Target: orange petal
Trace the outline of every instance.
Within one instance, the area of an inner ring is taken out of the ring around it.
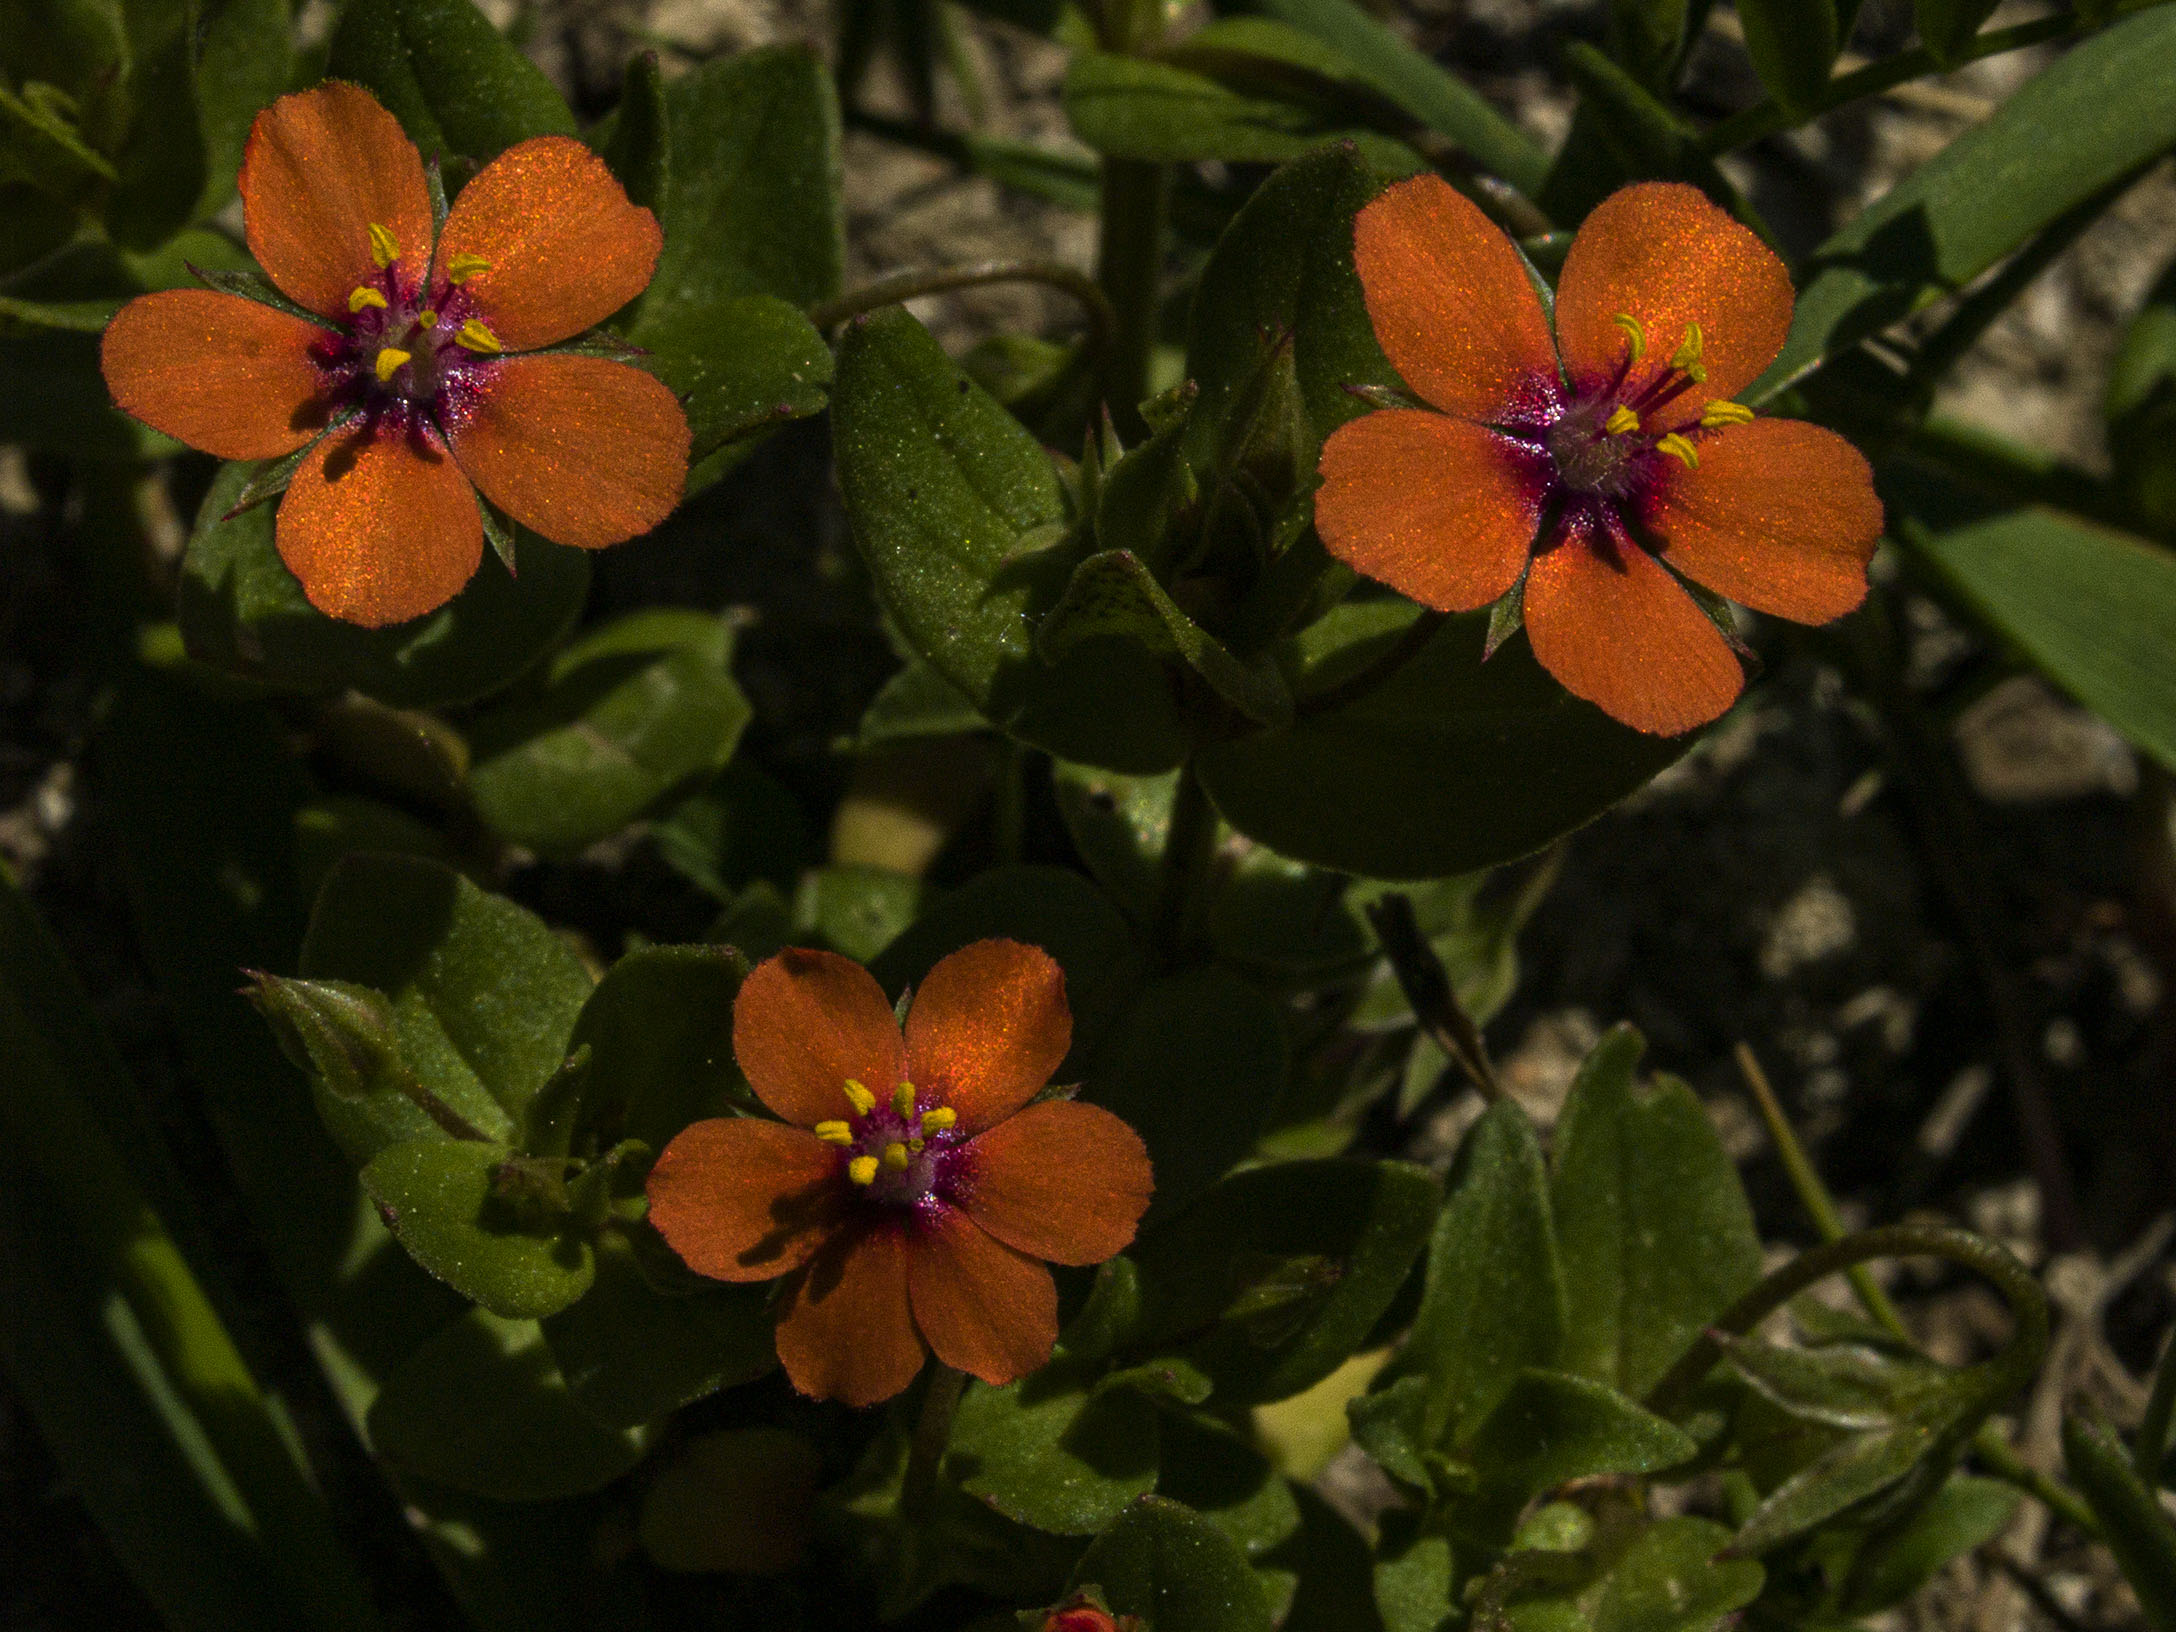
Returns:
[[[502,344],[510,350],[528,350],[569,338],[604,321],[649,285],[662,244],[661,230],[650,210],[633,204],[602,160],[579,141],[549,135],[521,142],[491,161],[458,195],[441,232],[436,265],[442,269],[460,254],[478,256],[488,265],[461,285]]]
[[[1611,539],[1583,524],[1533,561],[1524,596],[1524,623],[1537,660],[1569,691],[1634,729],[1660,736],[1678,735],[1717,718],[1735,701],[1743,686],[1742,669],[1724,638],[1686,592],[1647,553],[1625,538]]]
[[[949,955],[932,968],[915,993],[906,1023],[908,1073],[925,1105],[950,1106],[962,1131],[975,1132],[1014,1112],[1047,1083],[1071,1047],[1071,1022],[1060,965],[1040,948],[1004,939],[983,939]]]
[[[1730,398],[1759,375],[1778,352],[1789,326],[1794,295],[1785,267],[1758,237],[1687,184],[1652,182],[1625,187],[1595,207],[1579,230],[1560,276],[1555,308],[1558,341],[1574,390],[1586,392],[1607,384],[1629,356],[1630,340],[1615,314],[1628,313],[1645,329],[1645,352],[1629,374],[1629,395],[1665,373],[1691,322],[1700,325],[1707,378],[1647,417],[1648,429],[1664,431],[1697,421],[1706,401]]]
[[[938,1209],[924,1215],[918,1232],[910,1239],[907,1266],[914,1318],[940,1361],[992,1385],[1002,1385],[1039,1368],[1049,1360],[1057,1333],[1056,1290],[1049,1269],[990,1237],[956,1209]]]
[[[456,457],[480,489],[513,518],[555,542],[586,548],[604,547],[648,531],[669,515],[684,491],[690,435],[685,416],[669,389],[642,370],[606,359],[557,355],[507,358],[496,366],[450,428]]]
[[[1866,460],[1847,440],[1825,429],[1793,420],[1763,419],[1697,437],[1697,468],[1669,462],[1643,506],[1643,522],[1665,545],[1664,558],[1686,577],[1752,609],[1810,624],[1824,623],[1857,608],[1867,593],[1866,569],[1885,521]]]
[[[1548,471],[1546,457],[1481,426],[1431,412],[1393,409],[1366,415],[1339,428],[1325,444],[1320,464],[1323,481],[1314,501],[1317,530],[1330,554],[1362,573],[1437,611],[1468,611],[1488,604],[1512,588],[1534,542]]]
[[[206,290],[178,289],[141,296],[125,305],[106,327],[101,345],[101,367],[117,405],[135,418],[191,446],[225,459],[246,460],[277,457],[305,445],[326,424],[325,378],[310,357],[310,346],[328,337],[325,330],[262,304]]]
[[[739,1282],[771,1279],[805,1263],[839,1222],[844,1200],[838,1151],[801,1129],[752,1118],[722,1118],[695,1122],[672,1140],[653,1167],[646,1184],[650,1221],[692,1270],[718,1280]]]
[[[1141,1138],[1126,1122],[1102,1108],[1077,1102],[1050,1101],[1032,1106],[983,1133],[966,1147],[954,1199],[977,1224],[1001,1241],[1034,1257],[1066,1265],[1094,1265],[1129,1246],[1154,1189],[1151,1165]]]
[[[392,233],[408,281],[420,281],[430,254],[434,218],[421,160],[398,123],[365,89],[333,80],[313,89],[282,97],[256,117],[245,147],[239,179],[248,245],[271,281],[297,303],[337,321],[348,319],[347,297],[357,286],[378,276],[368,229],[374,222]]]
[[[849,1115],[846,1081],[860,1081],[881,1103],[902,1078],[905,1058],[899,1030],[877,982],[860,964],[826,951],[788,948],[758,966],[741,986],[734,1005],[733,1046],[736,1059],[759,1098],[784,1120],[806,1126]]]
[[[1393,185],[1361,210],[1355,220],[1355,262],[1378,343],[1410,388],[1445,413],[1476,420],[1517,423],[1533,420],[1559,399],[1557,361],[1544,312],[1514,245],[1475,205],[1433,173]]]
[[[480,564],[484,536],[474,493],[446,450],[424,434],[386,428],[336,432],[319,443],[298,466],[278,510],[275,546],[312,605],[335,618],[373,628],[406,621],[438,608],[464,586]]]
[[[890,1221],[835,1236],[795,1281],[774,1335],[779,1358],[790,1380],[801,1393],[858,1407],[880,1403],[903,1391],[918,1374],[926,1354],[910,1313],[907,1248],[902,1224]]]

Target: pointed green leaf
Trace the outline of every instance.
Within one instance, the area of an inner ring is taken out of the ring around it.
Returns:
[[[1846,1612],[1854,1616],[1871,1614],[1903,1602],[1924,1587],[1947,1563],[1995,1540],[2008,1526],[2024,1497],[2016,1488],[1991,1479],[1955,1474],[1899,1528],[1870,1537],[1853,1565]]]
[[[1010,1519],[1056,1535],[1092,1535],[1104,1530],[1131,1502],[1156,1487],[1159,1443],[1157,1412],[1148,1400],[1130,1388],[1095,1393],[1061,1366],[1001,1387],[973,1383],[961,1400],[945,1460],[945,1476]]]
[[[1814,103],[1826,86],[1841,43],[1834,0],[1736,0],[1747,51],[1763,87],[1786,109],[1804,110]]]
[[[2153,1632],[2176,1630],[2176,1525],[2156,1493],[2138,1476],[2119,1441],[2103,1423],[2074,1412],[2065,1418],[2063,1437],[2066,1467],[2102,1524],[2107,1543],[2139,1601],[2146,1622]]]
[[[1472,1433],[1461,1454],[1481,1475],[1483,1505],[1506,1522],[1532,1497],[1575,1479],[1605,1474],[1654,1473],[1692,1459],[1700,1447],[1688,1434],[1606,1385],[1560,1372],[1529,1368],[1521,1372],[1486,1419]]]
[[[394,1236],[423,1267],[496,1315],[528,1320],[555,1313],[582,1297],[596,1272],[590,1243],[567,1227],[568,1220],[528,1216],[520,1204],[502,1194],[497,1175],[517,1153],[505,1146],[439,1138],[400,1143],[379,1152],[362,1171],[363,1186]]]
[[[346,9],[332,43],[329,74],[364,85],[396,116],[424,156],[487,161],[515,142],[538,135],[576,135],[574,117],[544,74],[486,19],[470,0],[357,0]]]
[[[1936,1443],[1933,1428],[1909,1423],[1853,1436],[1835,1445],[1772,1490],[1731,1541],[1732,1550],[1743,1557],[1757,1555],[1814,1530],[1839,1513],[1899,1483]]]
[[[1140,1616],[1160,1632],[1271,1632],[1271,1620],[1262,1591],[1240,1548],[1210,1521],[1173,1500],[1145,1495],[1113,1523],[1082,1556],[1072,1576],[1075,1589],[1095,1588],[1113,1613]]]

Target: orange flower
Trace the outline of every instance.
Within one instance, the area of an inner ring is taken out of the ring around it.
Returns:
[[[798,1390],[861,1407],[903,1391],[923,1366],[925,1341],[943,1363],[999,1385],[1047,1362],[1057,1332],[1055,1284],[1043,1261],[1082,1266],[1110,1258],[1129,1244],[1154,1186],[1143,1142],[1111,1112],[1062,1099],[1030,1103],[1068,1052],[1072,1030],[1061,969],[1041,949],[993,938],[947,956],[927,974],[901,1030],[877,983],[861,966],[831,953],[791,948],[758,966],[734,1003],[734,1055],[758,1097],[785,1122],[736,1117],[697,1122],[672,1139],[647,1180],[651,1222],[693,1270],[722,1281],[751,1282],[792,1274],[775,1334],[779,1359]]]
[[[662,242],[654,216],[631,203],[601,160],[575,140],[546,136],[510,147],[469,182],[439,225],[423,163],[393,117],[360,87],[334,82],[280,99],[255,118],[238,178],[250,248],[274,286],[319,322],[216,290],[169,290],[131,300],[106,328],[101,365],[118,406],[186,444],[229,460],[271,459],[305,450],[277,514],[276,548],[316,608],[368,628],[409,620],[444,604],[478,568],[485,536],[475,488],[515,520],[560,543],[596,549],[651,529],[681,496],[691,435],[677,400],[654,376],[608,358],[542,351],[601,323],[648,285]]]
[[[1648,182],[1622,189],[1592,211],[1569,250],[1550,317],[1514,244],[1436,175],[1392,186],[1357,215],[1354,255],[1376,337],[1408,386],[1436,411],[1390,408],[1345,424],[1324,445],[1315,521],[1331,555],[1437,611],[1473,611],[1523,587],[1523,618],[1536,659],[1568,690],[1639,731],[1674,736],[1720,716],[1740,694],[1744,677],[1730,644],[1677,578],[1764,612],[1808,624],[1829,621],[1859,606],[1883,517],[1865,460],[1841,437],[1802,422],[1758,418],[1731,398],[1774,359],[1788,330],[1794,294],[1782,263],[1752,234],[1687,185]]]

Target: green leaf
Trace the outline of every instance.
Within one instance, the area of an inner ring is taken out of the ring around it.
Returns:
[[[224,521],[258,467],[245,463],[223,465],[206,496],[183,561],[177,616],[191,656],[227,671],[300,691],[335,692],[351,687],[395,707],[418,708],[473,701],[507,685],[560,641],[580,614],[591,572],[585,552],[551,543],[517,528],[519,578],[511,577],[494,557],[485,560],[466,588],[444,607],[412,622],[372,631],[334,620],[312,607],[274,549],[275,507],[264,504]]]
[[[586,1296],[569,1308],[545,1318],[541,1328],[576,1404],[596,1420],[616,1428],[632,1430],[719,1390],[756,1379],[775,1367],[769,1285],[706,1285],[674,1293],[662,1292],[641,1270],[636,1249],[620,1231],[606,1231],[595,1241],[596,1279]]]
[[[1934,535],[1910,528],[1903,535],[1914,556],[1936,569],[1988,622],[2068,692],[2166,767],[2176,768],[2176,665],[2170,661],[2167,631],[2176,625],[2176,552],[2054,511],[2023,509]]]
[[[2176,265],[2164,269],[2125,331],[2110,369],[2106,402],[2109,448],[2119,484],[2136,510],[2164,536],[2176,535]]]
[[[1725,1527],[1707,1520],[1679,1516],[1648,1525],[1606,1575],[1592,1613],[1593,1632],[1709,1632],[1759,1595],[1766,1578],[1761,1565],[1746,1559],[1718,1559],[1717,1553],[1731,1538]]]
[[[1226,969],[1210,966],[1170,976],[1149,986],[1123,1015],[1110,1042],[1091,1060],[1081,1098],[1117,1114],[1145,1139],[1154,1169],[1156,1189],[1143,1228],[1177,1212],[1251,1151],[1284,1080],[1288,1062],[1279,1009],[1270,999]]]
[[[736,297],[763,294],[802,309],[837,294],[845,260],[839,120],[834,89],[820,59],[807,49],[782,45],[718,58],[666,85],[665,96],[673,175],[661,219],[666,243],[648,294],[643,299],[635,334],[685,332],[698,315]]]
[[[1259,0],[1259,4],[1230,4],[1224,9],[1260,12],[1324,42],[1385,95],[1472,156],[1479,165],[1531,196],[1546,179],[1548,154],[1495,109],[1486,99],[1351,0]]]
[[[1480,1474],[1483,1506],[1505,1527],[1530,1498],[1573,1480],[1607,1474],[1648,1474],[1691,1460],[1700,1447],[1690,1436],[1607,1385],[1562,1372],[1530,1368],[1521,1371],[1495,1407],[1472,1433],[1461,1454]]]
[[[967,1492],[1013,1520],[1053,1534],[1090,1535],[1104,1530],[1131,1502],[1156,1487],[1158,1463],[1158,1422],[1154,1405],[1130,1388],[1093,1392],[1065,1367],[1052,1367],[1000,1388],[976,1382],[962,1398],[946,1457],[944,1472]]]
[[[1139,1241],[1131,1253],[1141,1276],[1142,1310],[1136,1345],[1144,1349],[1208,1331],[1178,1351],[1213,1379],[1221,1401],[1256,1404],[1291,1396],[1323,1379],[1358,1348],[1397,1295],[1433,1224],[1441,1189],[1426,1171],[1400,1162],[1295,1161],[1244,1171],[1215,1184],[1182,1214]]]
[[[757,877],[785,885],[798,877],[806,862],[803,816],[791,791],[746,758],[739,758],[704,787],[649,824],[649,840],[668,863],[721,901],[729,901]]]
[[[1534,662],[1525,641],[1515,640],[1482,663],[1485,613],[1452,619],[1393,675],[1363,698],[1310,712],[1306,699],[1357,675],[1399,638],[1418,610],[1406,603],[1380,600],[1344,605],[1300,636],[1290,649],[1301,716],[1290,729],[1209,745],[1196,761],[1204,786],[1227,821],[1243,833],[1291,857],[1378,878],[1434,878],[1499,864],[1538,849],[1627,796],[1685,751],[1691,738],[1661,739],[1634,732],[1566,693]]]
[[[1161,662],[1143,648],[1108,640],[1085,644],[1052,666],[1033,650],[1032,629],[1061,596],[1076,562],[1058,543],[1065,506],[1052,462],[1028,432],[949,360],[921,325],[894,307],[850,325],[840,344],[833,426],[838,476],[857,543],[881,600],[910,646],[994,725],[1063,756],[1135,771],[1165,770],[1183,756],[1183,726]]]
[[[1834,0],[1737,0],[1737,8],[1744,31],[1746,49],[1763,87],[1786,109],[1801,113],[1811,108],[1826,86],[1841,43]]]
[[[535,1319],[558,1312],[583,1296],[595,1275],[591,1244],[568,1227],[570,1220],[528,1217],[519,1203],[503,1195],[498,1174],[517,1153],[500,1145],[440,1138],[410,1141],[381,1150],[362,1171],[362,1183],[389,1229],[420,1265],[490,1312],[512,1319]]]
[[[1391,1542],[1387,1530],[1374,1571],[1373,1589],[1386,1632],[1441,1632],[1451,1621],[1453,1611],[1452,1590],[1456,1576],[1450,1541],[1441,1535],[1423,1533],[1400,1548]]]
[[[694,1119],[726,1114],[735,1073],[731,1051],[731,1011],[746,964],[727,947],[697,945],[639,947],[616,962],[587,998],[568,1042],[569,1055],[590,1049],[577,1100],[571,1105],[533,1105],[528,1148],[535,1153],[592,1155],[631,1137],[658,1151]]]
[[[50,328],[0,336],[0,440],[38,451],[68,454],[72,457],[126,460],[156,457],[178,451],[181,445],[127,417],[113,405],[100,371],[96,336]]]
[[[1492,1105],[1468,1135],[1448,1180],[1445,1203],[1434,1227],[1421,1303],[1395,1371],[1425,1375],[1428,1391],[1422,1445],[1469,1438],[1508,1395],[1527,1368],[1551,1365],[1568,1322],[1541,1152],[1531,1124],[1517,1102],[1506,1099]]]
[[[332,43],[328,73],[364,85],[395,115],[424,155],[487,161],[518,141],[538,135],[576,135],[574,116],[544,74],[496,30],[470,0],[357,0],[346,9]]]
[[[588,137],[626,191],[631,202],[657,213],[665,210],[672,170],[670,115],[657,51],[648,49],[631,58],[623,81],[619,105]]]
[[[1736,1172],[1700,1102],[1683,1084],[1665,1079],[1644,1097],[1634,1089],[1634,1071],[1645,1043],[1629,1026],[1616,1027],[1583,1064],[1556,1128],[1551,1192],[1568,1306],[1576,1315],[1566,1330],[1563,1367],[1614,1385],[1633,1397],[1643,1396],[1711,1321],[1760,1278],[1761,1254],[1748,1203]]]
[[[1960,289],[2068,211],[2176,142],[2176,12],[2154,8],[2127,19],[2072,48],[2005,100],[1989,119],[1965,131],[1825,242],[1800,270],[1798,304],[1781,355],[1740,399],[1758,405],[1834,354],[1930,301]]]
[[[801,1563],[808,1549],[823,1458],[808,1441],[786,1429],[757,1427],[706,1434],[683,1445],[677,1458],[660,1470],[643,1494],[638,1536],[651,1562],[670,1570],[775,1574]]]
[[[1947,68],[1955,65],[1961,53],[2000,4],[2000,0],[1914,0],[1914,18],[1920,38],[1938,65]]]
[[[1652,89],[1664,88],[1684,49],[1689,0],[1609,0],[1609,56],[1624,65],[1638,81]]]
[[[6,172],[30,182],[56,202],[71,205],[94,192],[101,183],[114,179],[112,163],[84,142],[78,131],[48,102],[19,96],[0,85],[0,160],[6,163]]]
[[[802,878],[792,905],[792,928],[799,940],[812,941],[863,963],[874,959],[914,923],[937,894],[922,878],[866,864],[814,868]],[[714,928],[713,935],[723,935],[723,928]]]
[[[391,1373],[369,1416],[370,1440],[380,1456],[401,1469],[473,1495],[509,1502],[545,1501],[598,1489],[634,1467],[650,1439],[646,1430],[612,1428],[588,1415],[574,1400],[535,1321],[506,1319],[476,1308],[429,1338]]]
[[[1262,1591],[1241,1550],[1214,1523],[1178,1503],[1158,1496],[1144,1496],[1107,1529],[1080,1559],[1073,1576],[1074,1590],[1095,1587],[1113,1613],[1141,1616],[1159,1632],[1270,1632],[1271,1622]]]
[[[1846,1613],[1855,1617],[1871,1614],[1905,1601],[1927,1584],[1948,1562],[1996,1539],[2008,1526],[2023,1498],[2019,1490],[1995,1480],[1959,1474],[1951,1476],[1926,1504],[1916,1510],[1900,1528],[1871,1537],[1853,1564]]]
[[[731,674],[732,627],[723,619],[685,609],[658,608],[626,614],[587,633],[554,656],[538,694],[507,702],[476,719],[468,730],[476,760],[468,785],[478,813],[499,836],[547,854],[569,854],[613,832],[728,761],[752,712]]]
[[[527,911],[441,866],[418,858],[367,854],[348,857],[328,877],[312,915],[300,958],[305,977],[346,980],[376,989],[391,998],[403,1057],[426,1087],[489,1136],[511,1143],[517,1136],[530,1101],[560,1067],[592,982],[571,949]],[[429,1124],[417,1111],[413,1138],[428,1134]]]
[[[197,10],[188,0],[124,0],[121,7],[129,44],[128,96],[132,110],[126,138],[114,156],[119,175],[106,199],[105,226],[113,241],[127,249],[149,250],[186,225],[207,186],[207,154],[199,110],[197,65],[194,56]]]
[[[1732,1550],[1743,1557],[1759,1554],[1813,1531],[1847,1509],[1898,1484],[1936,1444],[1936,1431],[1930,1426],[1910,1422],[1851,1436],[1829,1448],[1770,1492],[1731,1541]]]
[[[1427,1490],[1435,1480],[1427,1456],[1433,1442],[1426,1425],[1430,1392],[1428,1378],[1417,1373],[1403,1376],[1347,1403],[1346,1410],[1354,1442],[1389,1473],[1416,1489]]]
[[[644,361],[682,400],[692,434],[690,492],[695,491],[750,452],[768,431],[823,410],[834,365],[829,346],[801,311],[772,295],[727,297],[712,304],[648,308],[630,337],[650,353]]]
[[[988,724],[963,695],[928,664],[918,659],[909,661],[882,686],[862,716],[855,743],[860,750],[896,741],[967,734],[985,729]]]
[[[2104,1423],[2074,1412],[2064,1419],[2063,1438],[2066,1467],[2103,1526],[2105,1539],[2139,1601],[2146,1622],[2153,1632],[2176,1630],[2176,1528],[2155,1492],[2136,1474],[2122,1445]]]
[[[998,868],[979,876],[932,907],[870,963],[872,971],[889,994],[918,983],[942,957],[984,937],[1005,937],[1040,947],[1058,962],[1066,977],[1065,994],[1073,1019],[1073,1048],[1053,1079],[1062,1083],[1080,1080],[1091,1057],[1135,997],[1144,977],[1144,959],[1124,918],[1094,886],[1077,874],[1063,869],[1039,866]]]
[[[1294,1538],[1303,1523],[1292,1487],[1256,1448],[1230,1426],[1197,1413],[1171,1413],[1163,1421],[1163,1471],[1157,1485],[1159,1495],[1181,1503],[1219,1527],[1254,1562]]]
[[[222,0],[204,7],[196,79],[206,167],[205,191],[195,204],[191,218],[202,221],[215,214],[233,196],[246,138],[257,114],[291,86],[293,75],[292,22],[288,0]]]

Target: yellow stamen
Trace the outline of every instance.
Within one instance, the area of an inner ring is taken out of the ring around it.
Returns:
[[[896,1114],[902,1119],[909,1119],[914,1115],[916,1091],[910,1082],[901,1082],[894,1090],[892,1103]]]
[[[877,1174],[879,1165],[877,1158],[870,1156],[859,1156],[849,1162],[847,1171],[850,1181],[857,1185],[866,1186],[872,1183]]]
[[[854,1136],[848,1123],[843,1121],[827,1120],[816,1124],[813,1131],[820,1140],[839,1145],[852,1145]]]
[[[844,1085],[844,1093],[856,1116],[868,1116],[874,1109],[877,1102],[875,1097],[859,1080],[847,1079]]]
[[[1696,322],[1689,322],[1683,339],[1671,359],[1671,366],[1684,372],[1696,383],[1703,383],[1708,376],[1702,360],[1703,340],[1700,325]]]
[[[1751,423],[1755,417],[1753,410],[1737,402],[1721,399],[1710,401],[1704,408],[1700,422],[1703,428],[1713,429],[1725,426]]]
[[[420,326],[426,329],[434,328],[438,321],[438,313],[434,310],[427,308],[419,312],[417,320]]]
[[[500,341],[491,330],[478,319],[470,318],[463,323],[456,336],[458,343],[471,350],[482,353],[497,353],[503,349]]]
[[[490,268],[491,264],[487,259],[477,254],[465,252],[452,256],[447,264],[446,273],[449,282],[457,286],[464,283],[473,276]]]
[[[1658,451],[1677,459],[1689,469],[1698,469],[1698,457],[1693,444],[1681,434],[1673,432],[1662,437],[1657,444]]]
[[[1605,423],[1605,430],[1612,435],[1623,435],[1639,430],[1640,422],[1638,415],[1628,407],[1620,404],[1613,411]]]
[[[412,353],[393,347],[385,347],[378,352],[374,365],[376,377],[381,384],[388,383],[395,372],[410,361]]]
[[[909,1153],[918,1154],[924,1150],[926,1141],[919,1137],[913,1137],[907,1143]]]
[[[882,1155],[883,1165],[895,1171],[904,1171],[910,1163],[910,1154],[905,1144],[897,1142],[893,1142],[886,1145]]]
[[[1625,332],[1630,348],[1630,361],[1636,365],[1643,357],[1646,345],[1645,329],[1638,319],[1628,312],[1620,312],[1613,315],[1613,322]]]
[[[348,298],[348,308],[351,313],[359,313],[366,308],[385,308],[388,304],[387,298],[378,290],[367,285],[362,285],[354,289]]]
[[[368,223],[368,233],[372,256],[376,265],[383,269],[400,255],[398,242],[390,231],[378,222]]]
[[[956,1124],[957,1116],[955,1111],[948,1107],[937,1107],[923,1113],[920,1118],[920,1127],[925,1132],[931,1132],[949,1130]]]

